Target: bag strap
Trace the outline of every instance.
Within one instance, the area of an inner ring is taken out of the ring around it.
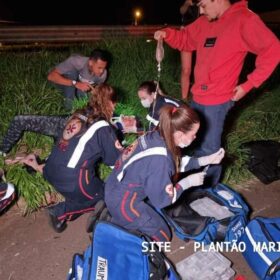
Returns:
[[[164,256],[157,250],[154,251],[156,252],[150,253],[148,254],[149,266],[150,273],[149,275],[149,279],[151,280],[155,280],[164,279],[167,273],[167,268],[164,260]]]
[[[280,257],[274,261],[270,266],[266,273],[266,276],[271,276],[276,273],[280,270]]]

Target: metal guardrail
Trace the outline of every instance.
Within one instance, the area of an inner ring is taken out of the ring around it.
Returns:
[[[155,26],[0,26],[0,44],[7,44],[50,43],[75,42],[86,42],[98,40],[106,38],[139,37],[143,37],[152,38],[155,31],[163,27],[164,26],[153,25]]]
[[[140,37],[144,37],[151,40],[155,31],[167,26],[159,25],[155,25],[123,26],[68,26],[30,26],[0,25],[0,50],[8,49],[50,46],[61,46],[69,44],[73,44],[82,42],[86,43],[103,39],[114,38]],[[279,24],[271,24],[270,22],[269,27],[279,32]],[[180,28],[178,26],[173,26],[170,27]]]

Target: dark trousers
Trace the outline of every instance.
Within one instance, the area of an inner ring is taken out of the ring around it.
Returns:
[[[3,139],[2,144],[0,149],[5,153],[9,152],[12,148],[22,136],[23,132],[26,131],[34,132],[49,136],[52,136],[56,140],[62,131],[66,123],[68,116],[48,116],[26,115],[19,115],[15,116],[10,125],[6,134]]]
[[[199,157],[211,154],[218,151],[221,146],[221,139],[225,120],[228,112],[233,107],[234,103],[233,101],[229,101],[225,103],[218,105],[202,105],[192,101],[190,106],[199,114],[201,121],[201,126],[198,135],[197,139],[195,142],[196,147],[194,153],[194,157]],[[215,186],[219,182],[221,174],[222,169],[221,165],[211,165],[207,172],[206,183],[211,186]]]
[[[76,89],[74,86],[69,86],[54,84],[58,89],[62,92],[64,100],[64,105],[65,109],[71,111],[72,109],[72,104],[74,99],[77,98],[83,98],[87,97],[87,93]],[[74,72],[68,72],[63,75],[66,78],[70,80],[78,80],[78,75],[80,74],[76,71],[72,71]]]
[[[110,209],[110,208],[106,201],[107,206],[112,217],[112,222],[125,228],[129,230],[136,230],[141,232],[147,235],[151,238],[156,241],[161,241],[165,242],[171,240],[171,232],[167,224],[163,218],[153,208],[147,204],[143,202],[137,207],[140,215],[132,221],[128,222],[125,218],[115,214],[115,209]]]
[[[77,218],[83,214],[87,212],[93,211],[96,203],[100,200],[104,200],[104,182],[97,177],[94,177],[91,181],[89,185],[85,185],[77,184],[72,192],[61,191],[58,187],[54,188],[59,192],[65,197],[65,201],[59,203],[52,207],[52,211],[55,216],[60,220],[73,220]]]

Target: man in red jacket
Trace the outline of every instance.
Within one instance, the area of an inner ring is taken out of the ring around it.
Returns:
[[[197,55],[194,76],[195,74],[195,82],[191,90],[193,96],[193,100],[191,106],[199,112],[205,122],[205,131],[200,140],[200,147],[195,151],[195,156],[200,156],[210,154],[217,151],[221,145],[221,137],[226,116],[234,103],[244,97],[252,88],[260,86],[271,74],[280,61],[280,45],[279,41],[276,37],[265,25],[258,16],[247,8],[247,2],[243,0],[239,1],[221,0],[197,0],[196,2],[202,15],[193,23],[180,30],[166,28],[155,32],[154,37],[157,40],[163,38],[168,45],[181,51],[196,51]],[[256,66],[252,73],[247,76],[247,81],[238,85],[238,79],[246,56],[248,52],[256,54]],[[207,176],[211,178],[210,182],[213,186],[219,181],[221,170],[221,166],[208,168]],[[237,2],[233,4],[230,2]]]

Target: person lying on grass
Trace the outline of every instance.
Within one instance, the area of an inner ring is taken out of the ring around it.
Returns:
[[[49,136],[53,138],[55,143],[58,141],[60,135],[69,119],[69,115],[54,116],[40,115],[16,115],[10,124],[7,132],[3,138],[2,142],[0,146],[0,155],[6,156],[21,138],[25,131],[38,133],[44,135]],[[111,118],[111,122],[115,127],[117,136],[120,142],[122,142],[124,138],[123,133],[136,133],[138,129],[138,123],[137,119],[133,116],[123,116],[125,115],[118,116],[116,114]],[[20,155],[12,159],[8,159],[6,163],[11,164],[17,163],[23,157]]]
[[[54,116],[38,115],[18,115],[12,120],[0,146],[0,155],[6,155],[20,139],[25,131],[33,132],[53,137],[56,143],[69,117],[69,115]],[[163,93],[155,81],[143,81],[138,88],[138,96],[142,105],[149,110],[146,118],[149,122],[149,131],[157,126],[159,117],[159,111],[164,105],[168,104],[177,108],[183,102],[169,96],[163,95]],[[136,116],[126,116],[122,115],[118,116],[114,115],[110,121],[116,126],[117,131],[116,131],[119,141],[122,142],[124,138],[123,133],[142,133],[141,125]],[[11,163],[12,164],[18,162],[16,158],[15,160],[8,160],[7,164]]]
[[[113,88],[105,84],[94,87],[88,104],[85,108],[75,111],[68,120],[58,141],[44,165],[38,163],[34,154],[29,155],[20,162],[30,166],[37,171],[42,173],[45,179],[54,186],[55,189],[65,197],[65,201],[47,208],[51,225],[56,232],[62,232],[67,226],[66,222],[75,219],[86,212],[94,211],[100,213],[104,204],[103,200],[104,196],[104,183],[98,176],[95,171],[98,163],[101,161],[107,165],[113,166],[122,149],[110,122],[116,103],[117,95]]]

